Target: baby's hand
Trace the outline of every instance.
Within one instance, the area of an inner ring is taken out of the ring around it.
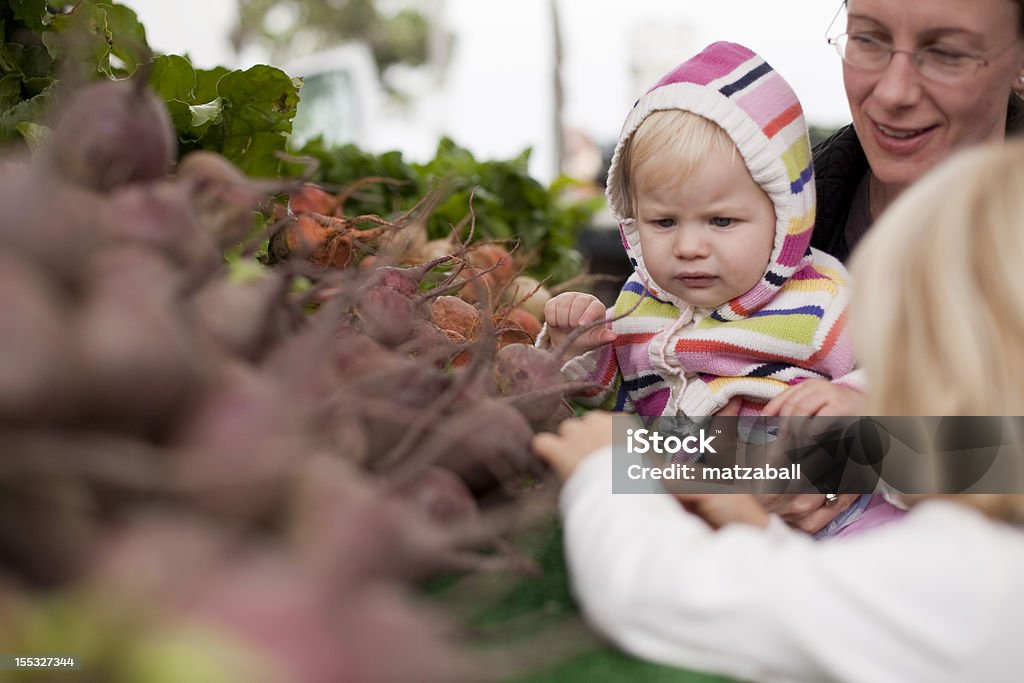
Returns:
[[[559,425],[557,434],[542,432],[533,437],[532,446],[534,452],[550,466],[562,480],[568,479],[581,461],[588,455],[613,443],[612,413],[594,410],[587,413],[582,418],[572,418],[565,420]]]
[[[544,306],[545,321],[548,326],[548,333],[553,346],[559,346],[573,330],[605,318],[606,309],[599,299],[589,294],[574,292],[565,292],[548,300]],[[579,355],[615,340],[617,334],[605,327],[596,326],[577,337],[568,351],[570,355]]]
[[[862,394],[852,389],[819,379],[810,379],[788,388],[768,402],[761,412],[761,416],[781,416],[785,417],[796,416],[810,417],[817,416],[857,416],[862,413],[864,401]]]

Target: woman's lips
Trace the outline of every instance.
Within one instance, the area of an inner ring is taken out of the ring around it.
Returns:
[[[938,126],[930,126],[922,128],[895,127],[872,121],[872,131],[875,142],[883,151],[896,155],[907,155],[915,153],[929,141]]]

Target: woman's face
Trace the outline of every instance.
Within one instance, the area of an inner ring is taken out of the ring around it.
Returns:
[[[1012,88],[1022,86],[1020,79],[1024,74],[1024,42],[1019,35],[1019,4],[1013,0],[849,0],[847,34],[866,36],[898,50],[883,71],[871,72],[843,63],[845,86],[854,124],[876,180],[897,191],[907,187],[957,148],[1004,137],[1007,105]],[[928,46],[976,55],[989,63],[957,83],[941,83],[922,77],[910,53]]]

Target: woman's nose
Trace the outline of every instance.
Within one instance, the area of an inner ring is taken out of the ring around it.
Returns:
[[[876,83],[871,96],[885,107],[894,109],[912,106],[919,101],[922,93],[922,78],[912,55],[905,52],[896,52],[892,57],[888,65],[878,74]]]

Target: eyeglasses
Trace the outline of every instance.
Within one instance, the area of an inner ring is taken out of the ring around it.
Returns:
[[[845,33],[826,40],[846,63],[853,67],[869,72],[881,72],[887,67],[896,53],[902,53],[910,55],[921,76],[931,81],[944,84],[955,84],[963,82],[972,76],[981,68],[990,64],[987,59],[950,47],[935,45],[926,46],[913,51],[896,49],[890,44],[866,33]]]

